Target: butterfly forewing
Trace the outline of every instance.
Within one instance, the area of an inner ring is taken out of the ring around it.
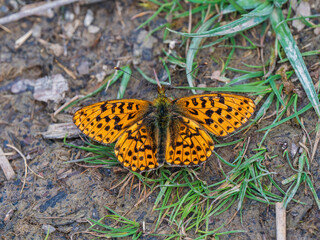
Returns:
[[[116,144],[115,149],[115,154],[123,166],[133,171],[142,171],[151,170],[159,167],[156,157],[157,153],[157,141],[155,137],[156,133],[153,131],[156,131],[156,128],[152,127],[152,123],[148,124],[143,120],[141,120],[133,125],[124,132],[119,139]]]
[[[174,101],[175,106],[178,113],[186,117],[194,120],[210,132],[218,136],[225,136],[228,134],[233,132],[247,122],[254,112],[255,108],[255,105],[252,99],[238,95],[221,93],[219,94],[213,94],[197,95],[181,98]]]
[[[180,116],[176,116],[172,118],[169,126],[167,135],[166,154],[166,162],[171,165],[197,165],[204,161],[211,155],[214,148],[214,144],[209,134],[205,131],[194,121],[185,117]]]
[[[113,100],[109,101],[101,102],[79,109],[74,115],[73,120],[75,124],[84,134],[97,141],[102,143],[107,144],[114,142],[129,127],[143,118],[148,115],[149,109],[152,103],[148,101],[131,99],[129,100],[125,99],[123,100]]]

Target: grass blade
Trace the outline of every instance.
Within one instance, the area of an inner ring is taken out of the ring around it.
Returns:
[[[265,2],[258,7],[250,13],[241,18],[234,21],[230,23],[220,27],[205,32],[199,33],[182,33],[166,28],[170,31],[186,37],[207,37],[220,36],[229,34],[231,35],[240,32],[253,27],[260,24],[262,22],[269,18],[269,14],[272,12],[271,4],[267,2]],[[268,11],[264,11],[264,9],[268,9]]]
[[[193,79],[192,74],[189,74],[192,70],[193,61],[195,57],[202,40],[202,38],[193,38],[191,42],[189,50],[187,54],[186,60],[186,64],[187,80],[190,87],[193,87]],[[207,30],[210,27],[217,17],[217,16],[210,19],[206,22],[199,28],[198,33],[200,33]],[[191,89],[192,93],[194,94],[197,92],[193,89]]]
[[[272,26],[277,35],[277,37],[287,56],[291,64],[303,87],[308,98],[312,105],[315,110],[316,114],[320,117],[320,105],[319,100],[317,96],[316,91],[311,78],[308,72],[308,70],[304,62],[301,54],[295,41],[294,40],[292,35],[288,26],[284,20],[284,17],[281,8],[275,8],[270,16]]]

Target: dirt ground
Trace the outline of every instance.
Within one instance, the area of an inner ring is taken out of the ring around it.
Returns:
[[[5,25],[11,32],[0,29],[0,146],[5,153],[10,153],[7,157],[16,174],[14,180],[7,181],[4,173],[0,170],[0,239],[45,239],[47,224],[55,228],[48,239],[92,239],[93,237],[83,232],[90,226],[86,218],[91,218],[97,220],[107,214],[106,205],[121,214],[131,210],[127,217],[140,223],[146,221],[146,233],[153,229],[157,214],[151,211],[157,192],[153,193],[143,204],[132,210],[139,196],[138,191],[132,191],[129,195],[129,187],[118,197],[120,187],[109,190],[126,176],[127,172],[118,169],[92,168],[64,162],[76,158],[79,151],[65,146],[61,139],[44,139],[41,133],[47,131],[49,125],[55,123],[72,123],[72,113],[81,106],[103,100],[116,98],[120,83],[113,84],[107,91],[85,101],[77,106],[55,116],[52,115],[59,107],[75,96],[91,92],[100,86],[104,77],[114,72],[113,66],[130,64],[138,67],[152,77],[154,67],[163,82],[167,80],[164,69],[158,57],[163,57],[162,48],[168,49],[168,45],[162,42],[162,31],[157,32],[151,36],[146,44],[143,40],[148,32],[166,21],[161,15],[151,22],[151,26],[135,30],[149,15],[132,19],[132,17],[144,11],[139,5],[139,1],[107,1],[78,6],[80,5],[68,5],[53,11],[53,16],[33,16]],[[229,219],[234,219],[220,231],[242,229],[247,232],[223,237],[222,239],[256,239],[275,239],[275,207],[247,199],[242,212],[242,220],[239,213],[235,215],[237,204],[211,221],[210,226],[213,230]],[[287,211],[287,231],[288,239],[319,239],[320,213],[307,186],[303,186],[294,198],[306,204],[290,203]],[[279,182],[292,175],[292,171],[282,157],[283,147],[287,146],[291,150],[301,142],[304,132],[294,120],[276,128],[271,132],[264,143],[270,155],[279,155],[269,163],[270,171],[276,171],[275,180]],[[209,62],[207,69],[201,71],[195,85],[206,83],[207,86],[218,86],[222,84],[204,77],[222,67],[211,60],[212,55],[225,59],[231,49],[225,48],[216,48],[213,52],[199,51],[199,61]],[[134,69],[134,74],[142,80],[131,79],[124,97],[151,100],[156,96],[156,87],[145,80]],[[318,50],[320,46],[319,36],[310,31],[292,32],[300,48],[305,46],[304,51]],[[215,170],[218,166],[213,157],[198,175],[211,184],[222,178]],[[255,131],[272,123],[273,117],[254,126],[247,134],[252,138],[249,148],[253,149],[265,133]],[[318,196],[320,197],[320,152],[318,151],[311,165],[311,173]],[[187,86],[185,72],[177,67],[170,66],[173,86]],[[313,131],[317,118],[315,112],[311,110],[302,115],[308,132]],[[237,49],[230,66],[243,69],[243,57],[248,50]],[[0,0],[0,18],[15,11],[8,1]],[[230,148],[220,148],[216,151],[228,161],[238,154]],[[245,57],[246,64],[258,65],[262,63],[255,50]],[[275,37],[269,34],[265,41],[265,57],[267,60]],[[7,144],[14,146],[23,153],[29,166],[37,175],[29,171],[25,180],[25,160]],[[169,96],[180,97],[192,93],[186,90],[170,90]],[[166,234],[172,233],[171,228],[165,220],[157,233]],[[18,48],[16,41],[32,29],[33,33]],[[307,68],[320,60],[314,57],[305,58]],[[84,25],[86,15],[90,14],[92,10],[92,22],[89,27]],[[175,49],[181,56],[185,55],[185,50],[177,45]],[[81,146],[82,141],[78,138],[67,141]],[[298,105],[301,109],[307,104],[307,100],[300,100]],[[165,238],[145,235],[143,239],[161,239]],[[178,21],[187,30],[188,17],[184,22]],[[179,39],[179,36],[171,34],[170,39]],[[60,87],[47,86],[58,82]],[[228,78],[236,77],[227,71]],[[301,89],[299,82],[295,80],[296,87]],[[311,132],[310,137],[314,139],[315,133]],[[45,86],[38,87],[42,80]],[[320,10],[312,9],[314,14]],[[236,135],[230,139],[238,139]],[[48,98],[48,92],[53,95]]]

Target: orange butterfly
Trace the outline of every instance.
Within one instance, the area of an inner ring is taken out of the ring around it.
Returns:
[[[245,124],[255,111],[255,103],[249,98],[232,94],[216,93],[190,96],[173,100],[167,99],[164,88],[159,88],[157,98],[152,102],[144,100],[131,99],[113,100],[93,104],[78,110],[74,115],[73,120],[76,126],[87,136],[101,143],[108,144],[117,140],[115,147],[115,154],[122,165],[130,170],[139,172],[156,169],[162,166],[165,162],[170,165],[183,166],[189,166],[198,165],[210,157],[214,148],[214,143],[208,133],[209,132],[217,136],[225,136]]]

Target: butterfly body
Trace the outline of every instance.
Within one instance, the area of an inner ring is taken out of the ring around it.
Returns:
[[[252,115],[255,109],[255,103],[249,98],[231,94],[212,94],[196,95],[173,100],[167,98],[163,89],[158,89],[159,95],[153,102],[142,100],[132,99],[112,100],[98,103],[82,108],[76,112],[73,119],[75,124],[84,134],[101,143],[108,144],[117,140],[115,147],[115,154],[122,165],[133,171],[144,171],[159,168],[165,163],[178,166],[187,166],[198,165],[211,156],[215,145],[208,132],[220,136],[225,136],[234,131],[246,122]]]
[[[172,115],[172,101],[166,97],[165,93],[162,89],[158,89],[159,94],[157,98],[153,101],[153,106],[155,110],[155,115],[154,113],[155,119],[155,129],[158,142],[157,161],[159,165],[163,164],[165,160],[165,146],[167,129],[168,129],[170,123],[170,119]]]

